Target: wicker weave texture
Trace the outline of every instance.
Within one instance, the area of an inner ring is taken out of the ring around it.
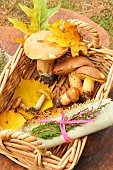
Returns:
[[[0,130],[0,152],[15,162],[30,170],[41,169],[64,169],[70,170],[74,168],[78,161],[81,155],[85,145],[87,138],[88,137],[84,137],[79,139],[75,139],[75,141],[70,143],[66,143],[47,150],[44,146],[41,141],[39,141],[34,137],[28,134],[22,132],[11,130]],[[21,79],[21,77],[25,79],[29,79],[33,78],[36,79],[37,75],[36,61],[27,58],[21,45],[20,45],[17,50],[12,60],[10,60],[5,67],[0,77],[0,113],[10,109],[13,102],[12,99],[15,89],[19,83]],[[88,52],[87,57],[94,63],[95,67],[99,69],[106,77],[106,82],[102,84],[96,83],[94,92],[93,97],[99,99],[107,98],[108,95],[112,86],[113,80],[113,51],[109,49],[102,47],[99,43],[99,36],[96,30],[91,26],[89,24],[82,21],[74,20],[70,20],[70,22],[75,24],[86,31],[91,35],[92,41],[88,43]],[[53,85],[50,87],[54,94],[59,93],[65,92],[68,87],[68,80],[66,76],[59,76],[58,81],[55,81]]]

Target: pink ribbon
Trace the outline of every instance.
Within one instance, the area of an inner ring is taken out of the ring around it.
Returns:
[[[84,124],[90,122],[94,122],[95,120],[94,119],[80,120],[65,120],[64,114],[62,114],[60,121],[53,121],[49,119],[43,120],[38,121],[38,122],[45,123],[53,122],[53,123],[61,125],[60,126],[60,128],[62,135],[66,142],[71,142],[74,140],[67,135],[67,134],[65,125],[68,124],[82,124],[80,123]]]

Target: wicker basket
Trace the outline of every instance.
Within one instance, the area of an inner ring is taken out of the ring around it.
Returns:
[[[33,136],[30,135],[23,132],[11,130],[0,130],[0,153],[5,155],[13,161],[19,164],[28,169],[65,169],[69,170],[73,169],[79,160],[85,145],[87,138],[87,136],[79,139],[75,139],[74,142],[68,143],[63,144],[47,150],[42,142],[38,140]],[[9,61],[3,71],[0,77],[0,113],[10,109],[13,102],[12,97],[14,93],[16,87],[19,83],[22,77],[25,79],[37,78],[36,61],[28,59],[24,53],[22,46],[20,45],[17,50],[12,60]],[[74,20],[70,20],[71,23],[73,23],[84,30],[91,36],[92,40],[88,45],[88,54],[87,56],[101,72],[103,72],[107,79],[105,83],[103,84],[96,83],[94,92],[93,97],[97,99],[102,99],[107,97],[109,93],[112,86],[113,78],[113,51],[109,49],[102,47],[99,43],[99,36],[96,30],[89,24],[82,21]],[[54,94],[59,90],[62,94],[68,87],[67,81],[67,76],[59,76],[58,81],[55,81],[53,85],[50,87]]]

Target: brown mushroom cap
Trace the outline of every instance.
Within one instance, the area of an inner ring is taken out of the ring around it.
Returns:
[[[67,91],[67,94],[70,99],[72,102],[76,102],[79,98],[80,92],[78,88],[74,87],[70,87]]]
[[[89,66],[83,66],[79,68],[75,71],[76,73],[80,78],[84,80],[85,77],[89,77],[96,81],[100,82],[104,82],[105,81],[105,77],[103,73],[98,70],[97,68]]]
[[[31,34],[27,39],[24,44],[24,49],[25,53],[29,58],[34,59],[49,60],[53,60],[57,58],[58,58],[64,54],[68,51],[68,48],[66,47],[61,47],[56,43],[47,41],[46,38],[46,37],[51,35],[51,32],[50,31],[42,30],[36,33]]]
[[[64,59],[63,59],[54,66],[53,73],[56,74],[66,74],[75,70],[75,69],[84,65],[88,65],[93,66],[93,64],[87,57],[81,56],[78,56],[74,57],[68,57]]]

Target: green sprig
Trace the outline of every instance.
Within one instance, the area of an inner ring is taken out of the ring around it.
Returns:
[[[33,134],[37,137],[45,139],[50,139],[54,137],[56,137],[62,134],[61,133],[61,132],[59,124],[54,124],[54,121],[47,123],[41,123],[37,126],[31,130],[31,134]],[[109,104],[107,103],[103,104],[102,106],[101,102],[98,107],[95,109],[92,107],[91,109],[85,108],[84,110],[80,111],[76,114],[75,114],[70,118],[69,119],[66,115],[65,117],[65,120],[81,120],[94,119],[100,112],[102,108],[106,106],[106,104]],[[81,125],[79,124],[66,124],[66,129],[67,133],[69,131],[76,126]]]

